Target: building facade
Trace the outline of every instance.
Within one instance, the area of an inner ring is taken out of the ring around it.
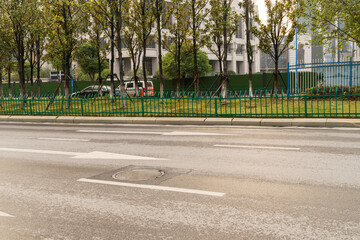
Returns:
[[[233,37],[228,50],[228,71],[232,71],[238,74],[244,74],[248,73],[248,67],[246,51],[245,26],[244,20],[240,19],[237,30]],[[158,46],[156,38],[148,45],[146,56],[147,58],[146,62],[146,66],[147,72],[150,77],[154,76],[158,69]],[[253,46],[254,56],[254,61],[252,66],[253,72],[260,72],[260,53],[258,49],[258,40],[252,36],[251,41],[251,45]],[[132,66],[131,59],[127,50],[125,46],[123,49],[123,62],[125,77],[127,79],[131,78]],[[208,48],[204,47],[200,49],[208,54],[209,62],[212,67],[213,74],[219,72],[219,63],[216,55],[211,52]],[[235,0],[232,4],[232,8],[236,11],[240,11],[238,4],[240,0]],[[115,64],[115,72],[119,74],[118,64]],[[162,52],[163,57],[167,52],[164,48]],[[118,56],[116,56],[116,61],[119,61]],[[155,29],[153,30],[154,34],[155,34]],[[257,6],[256,9],[257,12]]]

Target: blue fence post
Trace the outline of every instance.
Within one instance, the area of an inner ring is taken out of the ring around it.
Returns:
[[[351,88],[352,86],[352,72],[353,64],[352,57],[350,57],[350,83],[349,84]]]

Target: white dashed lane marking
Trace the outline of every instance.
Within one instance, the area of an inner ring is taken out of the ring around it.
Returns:
[[[263,146],[256,146],[238,145],[213,145],[216,147],[233,148],[253,149],[266,150],[283,150],[298,151],[301,149],[299,148],[281,147]]]
[[[189,189],[172,187],[153,185],[137,184],[121,182],[110,181],[91,179],[82,178],[77,181],[82,182],[93,183],[109,185],[125,187],[139,188],[144,189],[156,190],[167,191],[185,193],[203,195],[211,196],[216,197],[222,197],[226,194],[225,193],[217,192],[205,191],[201,190]]]
[[[1,212],[0,210],[0,217],[15,217],[11,215],[4,212]]]

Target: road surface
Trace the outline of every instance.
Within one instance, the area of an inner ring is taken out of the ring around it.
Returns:
[[[234,127],[139,125],[108,125],[0,123],[0,239],[75,239],[291,239],[360,239],[360,129]]]

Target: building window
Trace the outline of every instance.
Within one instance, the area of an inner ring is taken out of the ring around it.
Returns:
[[[229,44],[227,50],[228,53],[232,53],[233,49],[233,44]]]
[[[146,58],[145,63],[146,70],[148,75],[153,75],[152,66],[152,58]]]
[[[151,49],[155,48],[155,44],[156,46],[155,41],[156,40],[150,40],[152,41],[148,42],[147,48],[151,48]]]
[[[239,20],[237,26],[236,34],[236,38],[243,38],[243,24],[242,20]]]
[[[242,74],[243,62],[237,61],[236,64],[236,68],[237,74]]]
[[[101,38],[100,41],[100,47],[101,49],[105,49],[106,48],[107,40],[106,38]]]
[[[127,46],[123,36],[121,38],[121,48],[123,49],[127,48]]]
[[[253,24],[253,19],[250,19],[250,30],[252,28]],[[250,32],[250,40],[254,40],[254,37],[251,31]]]
[[[238,55],[244,54],[243,53],[244,49],[244,45],[240,44],[237,44],[236,53]]]

